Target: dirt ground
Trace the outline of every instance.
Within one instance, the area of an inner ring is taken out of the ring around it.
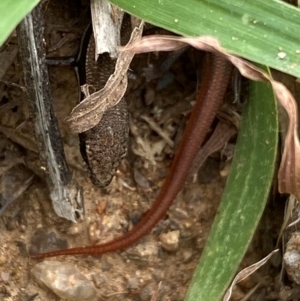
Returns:
[[[89,245],[109,241],[127,231],[138,221],[151,205],[164,181],[190,111],[194,103],[197,84],[201,70],[196,68],[198,55],[191,48],[179,58],[170,69],[173,79],[164,78],[148,82],[141,75],[143,70],[151,64],[159,64],[166,57],[155,54],[139,56],[133,62],[129,76],[130,81],[126,97],[130,114],[130,139],[128,152],[111,184],[103,190],[93,186],[88,177],[79,150],[77,136],[69,132],[64,120],[78,101],[78,84],[72,67],[48,67],[55,110],[58,119],[68,164],[74,176],[83,189],[85,206],[85,220],[75,224],[56,216],[53,210],[45,180],[39,171],[40,165],[25,93],[21,89],[23,85],[22,71],[18,57],[11,51],[9,57],[12,62],[0,84],[0,99],[1,125],[0,132],[1,210],[10,199],[11,203],[0,217],[0,300],[11,301],[51,301],[65,300],[38,282],[32,271],[39,262],[29,259],[28,249],[41,250]],[[226,180],[228,165],[220,160],[221,154],[217,153],[210,157],[201,168],[197,182],[188,181],[163,220],[154,228],[152,232],[133,246],[125,250],[100,256],[65,256],[44,260],[70,264],[87,279],[96,293],[94,300],[149,300],[158,292],[154,300],[179,301],[183,299],[204,246],[211,225],[215,216]],[[88,8],[74,1],[62,0],[52,0],[43,5],[46,23],[45,42],[48,56],[70,56],[76,54],[81,36],[88,22]],[[235,288],[232,300],[299,300],[279,295],[283,287],[280,278],[281,258],[270,262]],[[256,262],[273,250],[283,216],[284,200],[279,200],[274,196],[270,201],[255,237],[240,268]],[[150,124],[149,119],[170,137],[172,144],[162,138]],[[16,47],[15,36],[8,42]],[[292,284],[288,282],[287,290],[292,288]],[[253,294],[247,295],[254,288]]]

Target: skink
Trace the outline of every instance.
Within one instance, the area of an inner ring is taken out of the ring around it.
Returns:
[[[103,115],[101,120],[96,126],[89,130],[79,134],[80,148],[81,154],[86,164],[88,172],[93,184],[100,187],[107,186],[111,181],[118,167],[121,160],[126,154],[128,141],[129,125],[127,105],[123,97],[117,105],[107,110]],[[115,60],[111,59],[108,53],[101,54],[95,63],[95,43],[90,24],[84,35],[81,45],[79,57],[77,65],[79,81],[81,86],[87,84],[93,88],[94,92],[102,89],[105,85],[110,75],[113,74],[115,67]],[[130,31],[130,23],[127,17],[122,26],[122,31]],[[123,32],[123,37],[126,36]]]
[[[137,224],[129,231],[120,237],[106,243],[98,245],[73,248],[53,251],[45,253],[34,254],[30,257],[37,259],[61,255],[100,254],[111,252],[128,247],[150,232],[151,230],[165,215],[178,193],[182,188],[190,169],[208,131],[224,98],[231,74],[231,67],[230,63],[220,56],[208,53],[206,56],[205,69],[205,74],[200,85],[196,103],[193,109],[185,130],[181,141],[176,153],[167,177],[160,192],[150,208],[138,224]]]

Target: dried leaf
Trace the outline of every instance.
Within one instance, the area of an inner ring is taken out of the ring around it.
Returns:
[[[158,135],[164,139],[167,144],[171,147],[174,147],[174,143],[170,137],[169,136],[167,132],[162,129],[161,128],[153,119],[148,117],[144,115],[142,115],[141,118],[148,123],[151,129],[155,131]]]
[[[0,201],[0,217],[5,211],[18,197],[22,195],[31,184],[33,180],[34,176],[30,171],[26,170],[26,168],[22,165],[17,164],[10,169],[5,172],[1,177]]]
[[[137,146],[132,148],[135,155],[142,157],[153,165],[156,165],[156,156],[161,154],[166,144],[165,140],[162,139],[156,142],[152,143],[148,140],[147,139],[143,139],[140,137],[136,137],[136,142]]]
[[[134,54],[130,53],[121,52],[116,63],[115,72],[109,78],[104,88],[90,95],[74,108],[67,120],[72,131],[78,133],[86,131],[98,124],[101,119],[104,112],[118,103],[124,95],[127,87],[127,71],[133,58]],[[140,39],[142,34],[143,22],[141,22],[140,26],[133,30],[130,40],[127,45],[128,45]]]
[[[217,53],[227,58],[234,66],[238,68],[241,74],[246,78],[257,81],[270,82],[277,98],[287,112],[289,119],[289,124],[284,146],[281,164],[278,174],[278,183],[280,192],[293,194],[300,200],[300,151],[299,140],[297,132],[298,124],[297,105],[295,99],[286,87],[281,83],[275,80],[268,74],[248,61],[230,54],[223,49],[217,39],[209,36],[203,36],[195,38],[191,38],[170,36],[147,36],[137,43],[125,46],[123,50],[136,53],[140,53],[152,51],[167,51],[179,49],[184,47],[184,42],[198,49]]]
[[[289,119],[289,123],[285,139],[283,152],[280,166],[278,174],[279,193],[287,193],[295,195],[298,200],[300,200],[300,149],[298,133],[297,131],[298,127],[298,112],[297,105],[291,93],[280,83],[276,83],[275,87],[273,86],[274,90],[278,92],[277,97],[279,98],[280,102],[287,112]]]
[[[279,251],[279,249],[277,249],[273,251],[267,256],[258,262],[244,269],[236,275],[231,285],[225,294],[223,298],[223,301],[227,301],[230,299],[234,285],[243,280],[249,276],[262,266],[269,260],[271,256]]]
[[[193,176],[197,171],[204,163],[209,156],[215,152],[219,150],[225,146],[230,138],[237,133],[237,131],[235,127],[224,122],[220,121],[217,125],[212,135],[208,141],[201,147],[199,152],[189,172],[189,179],[192,179]]]
[[[159,282],[158,286],[156,290],[152,296],[151,299],[151,301],[157,301],[158,299],[158,294],[161,287],[162,282]]]
[[[27,149],[36,153],[38,153],[38,150],[37,145],[33,137],[28,134],[25,134],[15,129],[1,125],[0,126],[0,132],[7,136],[10,139],[16,143]]]

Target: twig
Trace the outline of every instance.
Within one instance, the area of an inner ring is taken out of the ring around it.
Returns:
[[[29,106],[34,123],[36,140],[39,148],[40,160],[45,163],[47,176],[46,178],[54,211],[60,216],[75,222],[77,212],[77,219],[82,213],[82,195],[81,190],[74,182],[72,178],[66,162],[62,143],[59,132],[57,120],[54,114],[52,106],[52,100],[46,63],[43,39],[43,34],[44,28],[42,20],[41,8],[39,4],[31,13],[26,16],[17,29],[21,60],[22,60],[25,82],[29,99]]]

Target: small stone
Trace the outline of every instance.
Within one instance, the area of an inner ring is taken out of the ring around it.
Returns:
[[[159,248],[158,248],[157,244],[153,243],[149,243],[145,244],[139,244],[135,247],[134,248],[134,252],[137,256],[142,257],[153,258],[157,258],[159,252]]]
[[[91,281],[90,281],[77,269],[73,265],[66,263],[58,261],[43,261],[45,262],[38,263],[31,271],[37,282],[41,285],[45,285],[57,295],[61,298],[63,298],[74,301],[87,300],[92,300],[92,298],[96,297],[96,291]]]
[[[99,241],[99,240],[101,236],[101,231],[99,227],[99,223],[95,221],[95,222],[90,223],[88,229],[89,238],[91,242],[91,243],[95,243],[95,242]]]
[[[8,282],[10,279],[10,273],[5,272],[1,272],[1,278],[3,282]]]
[[[189,250],[184,250],[183,253],[183,261],[186,262],[190,261],[192,258],[193,254],[192,250],[188,249]]]
[[[67,232],[68,234],[73,236],[77,235],[81,232],[82,228],[79,224],[74,224],[76,223],[72,224],[68,229]]]
[[[176,231],[171,231],[167,233],[164,233],[160,235],[160,240],[163,248],[168,251],[176,251],[178,248],[180,232],[179,230],[174,230]]]
[[[122,210],[116,210],[111,214],[102,216],[101,223],[104,229],[106,229],[106,231],[113,230],[120,230],[123,225],[124,227],[124,223],[125,219]]]
[[[187,218],[189,219],[182,220],[182,223],[186,230],[187,229],[191,229],[194,224],[194,222],[191,218]]]
[[[298,232],[294,232],[287,244],[285,253],[283,258],[285,267],[288,274],[291,279],[298,284],[300,284],[300,251],[299,253],[300,247],[300,233]]]
[[[68,248],[68,244],[66,240],[64,239],[59,238],[57,234],[54,232],[47,233],[42,230],[43,229],[38,229],[34,234],[31,240],[31,244],[29,252],[34,254],[35,253],[40,253],[48,251],[50,251],[58,249],[63,249]]]

